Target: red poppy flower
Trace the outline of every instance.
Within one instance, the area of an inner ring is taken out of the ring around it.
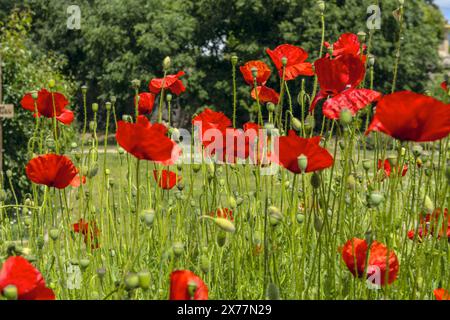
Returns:
[[[256,96],[259,100],[259,102],[264,103],[271,102],[275,104],[278,104],[279,100],[279,94],[274,90],[268,87],[264,86],[259,86],[256,88],[257,96],[253,88],[251,92],[251,97],[256,100]]]
[[[166,170],[162,170],[160,173],[158,170],[154,170],[153,173],[155,181],[157,181],[159,187],[166,190],[172,189],[181,179],[181,176],[179,176],[174,172]]]
[[[256,68],[257,69],[257,73],[256,80],[257,85],[265,85],[271,74],[271,71],[269,67],[264,62],[257,60],[247,62],[244,66],[240,66],[240,70],[244,78],[245,82],[251,86],[254,86],[254,80],[252,72],[252,68]]]
[[[139,114],[143,115],[145,114],[149,114],[152,112],[155,100],[155,94],[151,93],[144,92],[139,94],[138,110]]]
[[[69,185],[76,188],[81,186],[81,183],[84,184],[86,183],[86,176],[82,176],[82,178],[81,179],[78,173],[72,180]]]
[[[165,164],[174,164],[180,153],[180,149],[176,143],[167,137],[167,129],[164,125],[156,123],[152,125],[145,116],[139,115],[136,123],[131,123],[119,120],[116,135],[116,139],[119,145],[138,159],[159,162]]]
[[[383,167],[385,174],[388,177],[390,177],[392,170],[390,163],[388,159],[387,159],[383,162],[382,160],[378,160],[378,170],[379,170]],[[408,166],[405,164],[402,169],[400,168],[398,168],[398,173],[402,172],[401,173],[402,176],[405,176],[408,170]]]
[[[450,241],[450,218],[448,214],[448,210],[449,209],[445,208],[443,215],[441,209],[434,210],[432,214],[426,214],[425,217],[421,216],[419,226],[417,230],[417,237],[419,241],[422,241],[426,236],[435,234],[438,229],[438,234],[437,236],[439,240],[442,237],[447,237]],[[413,240],[415,236],[415,230],[410,230],[408,233],[408,238]]]
[[[440,86],[441,86],[441,87],[447,94],[449,91],[448,85],[447,81],[443,81]]]
[[[174,95],[179,95],[186,90],[186,89],[182,82],[179,78],[186,74],[182,71],[181,71],[174,75],[168,75],[164,78],[156,78],[151,80],[149,84],[149,89],[151,93],[158,94],[162,89],[166,90],[170,90]]]
[[[229,219],[230,221],[234,221],[233,212],[231,209],[225,208],[219,208],[215,211],[217,212],[211,212],[210,215],[212,217],[216,217],[220,218]]]
[[[194,117],[192,121],[193,125],[201,128],[201,136],[200,138],[204,146],[206,147],[215,140],[211,137],[209,135],[214,135],[214,132],[210,131],[208,135],[205,135],[208,131],[212,129],[219,130],[219,134],[224,134],[226,129],[230,127],[232,124],[231,120],[221,112],[216,112],[206,107],[205,110],[195,117]]]
[[[97,226],[95,222],[96,221],[88,222],[83,219],[80,219],[77,223],[73,224],[73,230],[75,233],[79,233],[83,235],[85,244],[87,245],[90,244],[91,248],[91,249],[95,249],[99,248],[99,245],[98,238],[100,235],[100,230]]]
[[[389,285],[397,279],[399,268],[399,262],[397,257],[393,250],[389,250],[384,244],[376,241],[372,242],[368,258],[368,266],[366,272],[366,260],[368,252],[368,245],[366,241],[362,239],[354,238],[346,242],[341,252],[342,257],[350,272],[357,277],[363,277],[367,271],[366,278],[370,278],[374,281],[378,279],[381,283],[375,283],[381,285],[386,285],[386,280]],[[380,274],[377,276],[377,271]]]
[[[310,111],[312,111],[320,100],[330,97],[323,105],[323,114],[327,117],[333,119],[338,119],[343,109],[349,109],[354,116],[360,109],[365,107],[372,102],[378,100],[382,95],[376,91],[365,89],[358,89],[356,88],[364,78],[365,72],[365,67],[363,62],[357,57],[347,54],[345,54],[334,59],[331,59],[326,57],[319,59],[315,62],[315,66],[316,72],[320,86],[320,92],[315,98],[311,106]]]
[[[314,76],[314,71],[311,63],[305,62],[308,57],[308,53],[301,48],[293,45],[287,44],[283,44],[273,49],[275,50],[266,49],[267,54],[270,56],[276,67],[279,73],[279,77],[283,77],[283,68],[282,59],[285,58],[287,59],[287,63],[285,67],[285,81],[293,80],[300,76]]]
[[[278,154],[274,153],[272,156],[272,160],[294,173],[302,173],[298,165],[298,158],[301,154],[307,157],[307,165],[306,172],[312,172],[325,169],[333,165],[333,158],[327,150],[319,145],[320,141],[320,137],[306,138],[299,137],[292,129],[287,136],[278,137]]]
[[[208,289],[202,279],[189,270],[178,270],[171,273],[170,280],[170,300],[208,300]]]
[[[431,97],[407,91],[403,91],[390,94],[385,96],[378,102],[375,115],[366,133],[367,134],[371,131],[380,131],[396,139],[404,141],[426,142],[439,140],[446,137],[450,132],[450,105],[441,102]]]
[[[36,101],[37,107],[37,114],[34,116],[43,116],[49,118],[55,117],[60,122],[67,125],[71,123],[74,119],[74,115],[72,111],[65,108],[70,103],[63,94],[56,92],[50,92],[45,89],[41,89],[38,93],[38,96]],[[32,97],[32,93],[27,93],[20,102],[23,108],[30,111],[35,112],[35,101]]]
[[[32,182],[60,189],[66,188],[72,181],[77,174],[78,171],[70,159],[66,156],[53,154],[46,154],[46,155],[35,157],[29,161],[26,167],[26,172],[27,176]]]
[[[362,53],[361,50],[361,45],[357,35],[352,33],[346,33],[341,35],[339,39],[332,45],[333,51],[333,57],[337,57],[342,55],[349,54],[355,56],[360,57]],[[327,49],[331,47],[330,43],[326,42],[324,44]],[[365,44],[362,49],[364,51],[367,47]],[[363,62],[365,62],[366,57],[363,55]]]
[[[434,293],[436,300],[450,300],[450,293],[446,290],[442,288],[438,289],[436,289],[435,288]]]
[[[55,296],[53,291],[46,287],[45,281],[41,273],[29,262],[25,258],[18,256],[12,256],[5,261],[0,272],[0,294],[7,286],[12,285],[17,288],[18,296],[18,300],[55,300]]]

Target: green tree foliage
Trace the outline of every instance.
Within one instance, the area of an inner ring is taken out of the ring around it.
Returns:
[[[73,91],[73,84],[61,75],[60,71],[64,65],[64,60],[56,56],[43,53],[29,41],[28,33],[32,22],[31,15],[25,11],[21,12],[15,11],[7,18],[5,23],[0,25],[0,52],[3,74],[3,102],[14,104],[16,117],[3,120],[4,172],[8,170],[12,173],[11,180],[19,198],[21,196],[20,192],[26,192],[29,188],[29,182],[25,174],[25,165],[29,158],[28,148],[27,144],[32,134],[33,128],[35,122],[31,113],[20,107],[20,101],[24,93],[46,86],[49,79],[54,79],[58,85],[57,90],[70,95]],[[3,183],[6,189],[11,191],[8,181],[4,179]]]
[[[90,88],[89,99],[103,102],[109,100],[112,94],[118,97],[119,113],[132,113],[132,91],[129,81],[135,78],[142,81],[142,90],[147,90],[148,81],[153,77],[162,77],[161,62],[166,55],[172,56],[174,73],[182,68],[187,74],[183,81],[187,84],[188,91],[174,104],[182,109],[180,122],[187,122],[190,114],[205,105],[214,106],[231,116],[231,65],[228,59],[232,53],[237,53],[240,63],[253,59],[261,59],[271,64],[264,50],[286,42],[302,46],[310,53],[310,61],[318,58],[321,39],[320,13],[315,0],[204,0],[188,1],[184,0],[162,1],[116,0],[78,1],[81,11],[81,30],[68,30],[66,24],[68,16],[66,9],[73,2],[64,0],[25,0],[16,2],[16,6],[29,6],[35,15],[33,33],[35,41],[46,50],[64,54],[70,60],[65,69],[81,83],[87,82]],[[335,42],[341,33],[364,31],[368,33],[366,22],[368,17],[367,8],[378,1],[382,13],[381,30],[374,30],[371,52],[377,57],[375,68],[375,89],[388,93],[391,89],[399,26],[393,14],[398,6],[397,0],[326,0],[325,23],[325,41]],[[430,74],[439,72],[439,60],[437,49],[442,37],[443,16],[430,1],[418,0],[405,1],[405,28],[401,41],[401,53],[397,85],[397,89],[407,89],[422,92],[426,89]],[[253,102],[249,96],[249,89],[242,80],[238,71],[239,113],[241,123],[247,119],[247,110]],[[268,84],[278,90],[279,82],[275,71]],[[300,82],[290,83],[291,92],[296,95],[299,90]],[[306,85],[311,88],[314,79],[308,78]]]

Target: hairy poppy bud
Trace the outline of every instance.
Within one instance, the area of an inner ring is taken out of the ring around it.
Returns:
[[[11,178],[13,174],[12,175],[12,171],[8,169],[6,172],[7,177],[10,178]]]
[[[179,255],[180,257],[184,250],[184,244],[180,242],[175,242],[172,247],[174,254],[174,255],[178,257]]]
[[[323,13],[325,10],[325,2],[323,1],[317,1],[317,6],[320,12]]]
[[[92,106],[92,110],[94,113],[98,111],[99,107],[97,103],[93,103]]]
[[[132,290],[138,287],[139,285],[139,278],[137,274],[135,273],[130,273],[126,276],[125,281],[125,285],[127,290]]]
[[[311,177],[311,182],[310,180],[312,187],[316,189],[320,187],[321,180],[319,174],[316,172],[315,171]]]
[[[362,162],[363,167],[365,171],[368,171],[371,167],[372,165],[371,160],[367,159],[364,159]]]
[[[368,65],[369,67],[373,67],[375,63],[375,56],[373,55],[369,55],[368,60]]]
[[[142,271],[138,273],[139,283],[140,288],[144,290],[148,290],[150,287],[150,273],[147,271]]]
[[[192,168],[194,173],[196,173],[200,171],[201,167],[201,165],[197,163],[193,163],[195,164],[192,164]]]
[[[55,241],[58,239],[59,235],[59,230],[57,228],[53,228],[49,230],[49,235],[52,240]]]
[[[56,84],[55,80],[54,79],[50,79],[48,83],[49,88],[54,88]]]
[[[214,221],[217,226],[221,229],[225,231],[230,233],[234,233],[236,229],[235,228],[234,224],[229,220],[224,218],[217,217],[215,218],[208,216],[201,216],[204,218]]]
[[[31,92],[31,95],[33,100],[37,100],[38,98],[38,91],[34,90]]]
[[[163,61],[163,70],[165,70],[165,71],[169,69],[171,65],[171,58],[168,56],[166,56]]]
[[[109,111],[111,110],[111,106],[112,106],[111,102],[106,102],[105,104],[105,108],[108,112]]]
[[[282,65],[285,66],[287,65],[288,61],[287,57],[283,56],[281,59]]]
[[[379,205],[383,200],[384,197],[383,196],[379,191],[372,191],[369,197],[369,201],[370,205],[374,206],[375,207]]]
[[[268,111],[270,112],[274,112],[275,110],[275,104],[271,102],[268,102],[266,105]]]
[[[172,100],[172,96],[170,93],[166,95],[166,100],[167,102],[171,102]]]
[[[84,271],[88,267],[90,263],[89,259],[82,258],[84,259],[80,259],[79,264],[79,265],[81,269],[82,270]]]
[[[294,130],[299,131],[301,130],[302,126],[302,125],[301,121],[297,118],[296,117],[292,117],[291,120],[291,124],[294,129]]]
[[[366,38],[366,34],[367,35],[364,31],[359,31],[357,34],[358,37],[360,42],[365,42]]]
[[[301,172],[305,172],[307,168],[308,164],[308,161],[307,156],[306,156],[303,154],[301,154],[297,159],[299,170],[300,168]]]
[[[88,87],[86,86],[88,85],[82,85],[81,87],[81,91],[83,95],[86,95]]]
[[[18,298],[18,290],[16,286],[12,285],[7,285],[3,290],[3,296],[8,300],[17,300]]]
[[[270,206],[267,210],[268,210],[269,217],[269,221],[271,225],[275,226],[279,224],[283,218],[283,216],[279,209],[278,208],[274,206]]]
[[[133,79],[131,82],[133,88],[138,89],[139,89],[139,88],[141,85],[141,81],[138,79]]]
[[[356,180],[354,176],[353,175],[349,175],[347,178],[347,185],[349,189],[354,189],[356,186]]]
[[[232,55],[230,60],[231,60],[232,65],[235,66],[237,64],[238,60],[238,59],[237,55],[233,54],[235,55]]]
[[[352,120],[353,120],[353,116],[350,110],[346,108],[344,108],[340,113],[340,121],[343,125],[347,125],[351,124]]]

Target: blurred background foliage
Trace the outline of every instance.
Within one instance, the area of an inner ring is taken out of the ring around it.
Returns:
[[[81,97],[80,90],[74,91],[74,85],[88,84],[88,101],[103,104],[116,95],[119,115],[133,112],[131,79],[141,79],[141,91],[148,91],[148,81],[154,77],[162,77],[162,60],[166,55],[172,58],[172,73],[182,70],[187,73],[183,80],[188,90],[174,101],[175,126],[188,126],[192,114],[205,105],[223,111],[230,117],[232,112],[230,55],[237,54],[240,65],[248,60],[261,59],[268,63],[274,71],[268,85],[279,90],[279,81],[273,65],[265,52],[265,48],[273,48],[282,43],[289,43],[301,46],[310,53],[309,61],[313,62],[319,55],[321,32],[320,13],[314,0],[174,0],[170,1],[152,0],[143,1],[139,0],[0,0],[1,38],[4,73],[4,101],[18,105],[21,97],[25,92],[45,85],[48,79],[55,78],[66,94],[70,97],[72,109],[80,110]],[[406,10],[397,88],[423,92],[436,85],[431,83],[430,76],[443,73],[437,49],[443,38],[444,17],[431,0],[409,0],[404,2]],[[368,7],[378,2],[382,12],[381,30],[374,30],[372,52],[376,56],[375,73],[375,89],[386,93],[390,92],[399,24],[392,13],[398,6],[397,0],[326,0],[325,18],[326,22],[325,41],[334,42],[344,32],[367,31]],[[32,116],[16,107],[21,120],[5,120],[6,167],[22,172],[19,165],[26,159],[26,152],[16,147],[25,145],[31,129]],[[253,102],[249,95],[249,88],[242,79],[238,70],[238,120],[240,124],[248,120],[248,110]],[[67,29],[68,6],[75,4],[81,8],[81,30]],[[289,83],[291,93],[296,96],[300,89],[300,80]],[[104,112],[99,112],[100,129],[104,121]],[[310,89],[314,78],[308,78],[305,85]],[[27,183],[20,173],[20,183]]]

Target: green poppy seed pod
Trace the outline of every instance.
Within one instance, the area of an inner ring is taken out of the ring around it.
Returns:
[[[122,147],[118,147],[118,153],[122,155],[123,153],[124,155],[125,151]]]
[[[131,82],[131,86],[135,89],[139,89],[141,85],[141,81],[138,79],[133,79]]]
[[[414,145],[412,149],[412,154],[413,152],[414,157],[418,158],[422,153],[423,152],[423,148],[422,146],[417,144],[418,145]]]
[[[233,66],[236,66],[238,62],[238,58],[237,55],[232,55],[231,58],[231,62]]]
[[[112,103],[110,102],[106,102],[105,105],[105,109],[108,111],[110,111],[112,106]]]
[[[200,269],[205,273],[207,273],[210,269],[210,264],[208,256],[204,255],[203,254],[200,258]]]
[[[172,248],[175,256],[179,257],[180,256],[181,256],[184,251],[184,244],[180,242],[175,242],[174,244],[173,242]]]
[[[269,221],[272,226],[276,226],[277,225],[282,221],[283,217],[282,213],[280,211],[277,207],[273,206],[268,207]]]
[[[201,168],[201,164],[195,163],[193,165],[192,163],[192,168],[194,172],[194,173],[198,173],[199,172]]]
[[[252,67],[251,70],[252,75],[254,79],[256,79],[258,74],[258,69],[256,67]]]
[[[359,31],[357,34],[358,37],[360,42],[365,42],[366,40],[366,36],[367,36],[366,32],[362,31]]]
[[[300,169],[302,173],[307,172],[306,171],[308,164],[308,160],[306,155],[302,154],[297,158],[297,160],[299,169]]]
[[[375,56],[373,55],[369,55],[368,60],[368,65],[369,67],[373,67],[375,63]]]
[[[383,200],[384,197],[383,196],[379,191],[374,191],[370,193],[369,200],[370,204],[375,207],[379,205]]]
[[[398,162],[397,156],[393,155],[389,155],[391,156],[387,156],[389,157],[387,158],[391,166],[393,167],[397,166],[397,162]]]
[[[266,292],[266,299],[269,300],[281,300],[280,293],[279,289],[277,285],[273,283],[269,283]]]
[[[79,260],[79,265],[81,269],[82,270],[84,271],[88,267],[90,263],[89,259],[84,258]]]
[[[53,228],[49,230],[49,235],[52,240],[55,241],[58,239],[59,235],[59,230],[57,228]]]
[[[110,175],[111,172],[110,169],[105,169],[105,175],[108,175],[106,176]]]
[[[354,189],[356,186],[356,180],[354,176],[353,175],[349,175],[347,178],[347,185],[349,189]]]
[[[345,108],[340,112],[340,122],[344,125],[348,125],[352,123],[353,117],[352,113],[349,109]]]
[[[16,286],[12,285],[7,285],[3,290],[3,296],[8,300],[17,300],[18,298],[18,290]]]
[[[189,281],[188,284],[188,293],[191,298],[194,298],[195,294],[196,291],[198,287],[196,283],[197,282],[191,281]]]
[[[167,102],[171,102],[173,97],[172,96],[170,93],[166,95],[166,100]]]
[[[323,223],[320,217],[318,216],[320,215],[314,214],[314,227],[316,231],[317,232],[321,232],[323,225]]]
[[[317,1],[317,6],[319,10],[320,13],[323,13],[325,10],[325,2],[323,1]]]
[[[315,171],[311,177],[311,186],[316,189],[320,187],[321,179],[320,180],[320,175],[316,172]]]
[[[434,210],[434,204],[433,202],[428,195],[426,196],[425,197],[423,207],[425,212],[428,213],[432,213]]]
[[[88,89],[87,85],[82,85],[81,87],[81,91],[83,95],[86,95]]]
[[[54,88],[56,85],[56,83],[54,79],[50,79],[48,82],[48,87],[50,88]]]
[[[104,268],[98,268],[96,271],[97,276],[101,279],[103,279],[106,273],[106,269]]]
[[[282,66],[286,66],[288,62],[288,58],[284,56],[281,58]]]
[[[302,123],[301,122],[298,118],[294,117],[291,117],[291,124],[294,130],[299,131],[300,131],[302,127]]]
[[[218,243],[219,247],[223,247],[225,245],[226,241],[226,233],[222,232],[219,232],[217,235],[217,245]]]
[[[90,131],[95,131],[97,126],[96,127],[96,122],[92,121],[89,122],[89,127]]]
[[[177,184],[177,189],[180,191],[184,190],[185,186],[183,182],[181,181],[180,180]]]
[[[92,107],[92,111],[95,113],[98,111],[99,107],[98,103],[93,103],[91,109]]]
[[[125,278],[125,286],[127,290],[132,290],[138,287],[139,285],[139,278],[137,274],[135,273],[129,273]]]
[[[76,142],[72,142],[70,146],[71,146],[71,149],[76,149],[78,146]]]
[[[171,58],[168,56],[166,56],[163,61],[163,70],[165,70],[165,71],[169,69],[171,65]]]
[[[304,222],[305,218],[304,214],[299,213],[296,215],[296,219],[299,224],[302,224]]]
[[[141,271],[138,273],[139,283],[139,287],[144,290],[148,290],[150,287],[150,273],[147,271]]]
[[[276,107],[275,108],[275,104],[271,102],[268,102],[266,105],[268,111],[270,112],[274,112]]]
[[[10,178],[11,178],[13,174],[11,170],[8,169],[6,172],[7,177]]]
[[[363,167],[365,171],[367,171],[371,168],[372,164],[372,161],[369,159],[364,159],[362,162]]]
[[[146,212],[143,216],[145,224],[149,227],[152,226],[153,223],[155,218],[155,213],[153,209],[149,209],[151,210],[146,210]]]
[[[31,92],[31,96],[33,100],[37,100],[38,98],[38,91],[34,90]]]

